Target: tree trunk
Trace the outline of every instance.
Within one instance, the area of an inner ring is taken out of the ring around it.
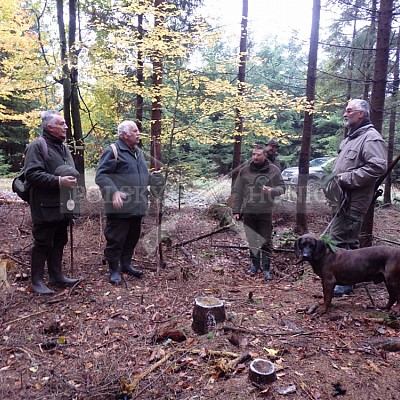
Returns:
[[[161,88],[163,80],[163,68],[162,55],[159,51],[155,50],[152,57],[153,69],[153,74],[152,78],[153,84],[153,95],[154,101],[152,102],[151,123],[151,168],[158,171],[161,167],[161,127],[162,109]],[[159,10],[158,13],[155,17],[155,28],[161,23],[162,17]],[[162,4],[164,0],[155,0],[154,4],[155,8],[159,7]]]
[[[368,101],[369,97],[371,75],[371,68],[372,62],[374,58],[374,53],[373,48],[376,35],[376,18],[377,4],[377,0],[372,0],[371,15],[371,23],[369,27],[367,38],[366,48],[368,49],[363,65],[365,79],[364,80],[364,88],[363,99]]]
[[[83,188],[85,187],[85,175],[84,152],[84,141],[80,113],[79,91],[78,78],[78,59],[79,51],[76,46],[76,23],[77,17],[76,10],[77,0],[69,0],[69,50],[71,62],[72,64],[70,72],[71,88],[71,99],[70,101],[72,125],[71,130],[73,138],[71,145],[73,145],[72,152],[76,168],[80,174],[78,181],[79,186]]]
[[[247,52],[247,32],[248,10],[248,0],[243,0],[242,5],[241,33],[240,42],[240,61],[238,75],[238,92],[239,100],[244,94],[244,88],[246,68]],[[243,117],[239,106],[236,110],[235,137],[232,168],[232,188],[238,175],[239,169],[241,162],[241,150],[243,131]]]
[[[399,74],[399,67],[400,45],[400,28],[397,35],[397,44],[396,51],[395,62],[393,70],[393,84],[391,104],[390,119],[389,127],[388,148],[388,166],[392,163],[393,159],[394,149],[394,141],[396,124],[397,106],[400,79]],[[393,172],[389,172],[385,182],[384,199],[384,204],[392,204],[391,197],[392,173]]]
[[[310,150],[312,131],[313,117],[313,113],[305,112],[302,140],[299,161],[299,174],[297,190],[296,230],[300,234],[307,232],[307,226],[306,215],[307,209],[306,205],[307,189],[307,185],[309,173]],[[320,11],[321,7],[320,0],[313,0],[313,9],[312,24],[308,62],[307,80],[306,87],[306,97],[308,102],[312,103],[315,99],[315,94],[316,74],[318,47],[319,33]]]
[[[143,117],[143,107],[144,101],[142,92],[144,87],[144,77],[143,73],[144,65],[144,56],[143,52],[140,48],[138,51],[137,64],[137,84],[140,90],[136,97],[136,121],[139,131],[142,131]],[[142,43],[144,34],[143,25],[143,14],[138,14],[138,26],[139,42]]]
[[[380,10],[378,18],[378,24],[377,43],[374,75],[371,98],[371,121],[375,128],[380,132],[382,131],[383,121],[383,117],[385,102],[385,95],[387,80],[387,73],[390,47],[391,31],[391,25],[393,14],[393,0],[381,0],[380,5]],[[368,247],[372,245],[372,236],[374,217],[374,204],[371,204],[367,213],[364,219],[360,234],[360,243],[361,247]]]

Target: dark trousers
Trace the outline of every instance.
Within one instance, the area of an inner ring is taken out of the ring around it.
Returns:
[[[62,221],[51,223],[34,223],[32,229],[32,233],[34,240],[33,249],[36,251],[47,254],[54,248],[63,248],[67,244],[68,240],[68,232],[69,220]]]
[[[106,260],[112,262],[118,262],[123,257],[132,257],[135,248],[140,238],[142,217],[132,217],[128,218],[107,218],[104,234],[106,239],[106,246],[104,252]]]
[[[270,254],[272,247],[272,213],[245,213],[243,216],[243,221],[247,240],[249,245],[250,251],[253,254],[257,254],[260,249]]]
[[[358,237],[361,229],[364,217],[364,214],[358,212],[354,210],[348,209],[342,209],[334,218],[330,230],[330,238],[336,243],[338,247],[342,248],[351,249],[355,249],[359,248],[359,241]]]

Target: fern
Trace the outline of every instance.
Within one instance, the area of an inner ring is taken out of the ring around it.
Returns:
[[[336,252],[337,248],[336,242],[333,241],[329,236],[325,235],[324,234],[321,238],[321,239],[326,245],[331,252]]]

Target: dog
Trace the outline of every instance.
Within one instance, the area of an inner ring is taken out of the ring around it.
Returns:
[[[295,243],[295,250],[298,257],[310,263],[315,273],[321,278],[322,282],[324,300],[322,306],[318,309],[318,313],[323,314],[327,312],[332,300],[335,285],[352,285],[363,282],[385,283],[389,295],[389,299],[385,308],[389,311],[396,302],[397,304],[392,310],[393,314],[398,314],[400,311],[400,249],[386,246],[377,246],[352,250],[348,250],[337,248],[335,251],[331,250],[325,242],[307,234],[298,238]]]

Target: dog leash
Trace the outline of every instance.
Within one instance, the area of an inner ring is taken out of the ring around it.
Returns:
[[[337,216],[344,206],[346,201],[347,201],[347,195],[345,191],[344,194],[344,195],[339,206],[336,211],[334,215],[329,223],[326,228],[320,236],[321,239],[329,230],[336,216]]]

